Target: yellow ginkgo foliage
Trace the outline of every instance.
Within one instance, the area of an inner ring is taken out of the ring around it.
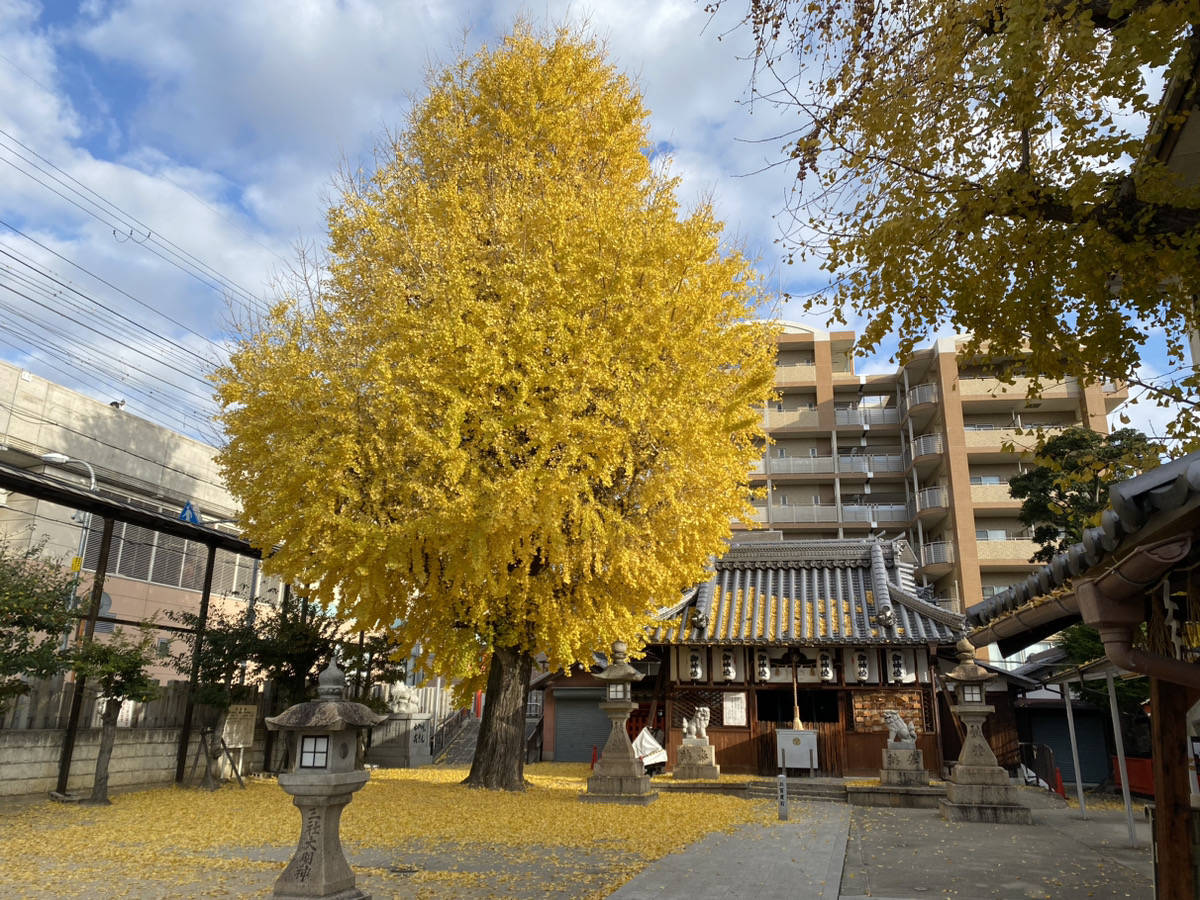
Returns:
[[[771,334],[753,318],[764,295],[746,258],[724,247],[711,206],[680,210],[675,179],[654,158],[638,87],[611,65],[594,39],[563,28],[541,36],[521,24],[502,42],[434,73],[403,128],[381,149],[374,173],[344,177],[329,217],[331,260],[318,289],[282,295],[269,317],[249,327],[217,380],[228,444],[219,456],[251,541],[276,549],[264,565],[313,595],[349,607],[363,626],[394,626],[403,644],[420,648],[426,670],[481,682],[488,666],[488,702],[471,784],[520,789],[525,695],[534,655],[545,652],[551,668],[586,661],[616,638],[638,645],[652,610],[702,578],[706,561],[720,550],[733,519],[748,512],[748,472],[760,454],[760,413],[774,379]]]

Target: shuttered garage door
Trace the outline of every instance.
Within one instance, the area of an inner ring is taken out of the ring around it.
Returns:
[[[593,746],[601,752],[612,729],[611,722],[598,706],[604,695],[603,689],[555,689],[555,761],[570,762],[591,762]]]
[[[1110,775],[1110,769],[1104,720],[1098,717],[1082,716],[1076,710],[1075,721],[1082,779],[1085,784],[1097,784]],[[1055,762],[1065,783],[1069,785],[1075,780],[1068,725],[1064,711],[1051,715],[1040,715],[1031,719],[1031,728],[1034,742],[1048,746],[1054,752]]]

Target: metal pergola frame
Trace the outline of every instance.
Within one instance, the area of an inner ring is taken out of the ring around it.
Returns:
[[[0,462],[0,488],[101,517],[104,523],[99,557],[94,575],[90,604],[86,619],[85,637],[92,638],[99,613],[114,523],[118,521],[203,544],[208,550],[188,691],[176,762],[175,782],[182,784],[194,712],[193,696],[198,674],[201,645],[208,613],[216,551],[222,550],[256,559],[262,559],[261,551],[239,536],[204,525],[193,524],[171,515],[146,509],[129,502],[102,496],[95,492],[51,477]],[[57,793],[66,794],[82,704],[84,679],[77,676],[60,759]]]
[[[1040,679],[1044,685],[1056,684],[1062,685],[1074,766],[1077,794],[1080,804],[1081,818],[1087,818],[1070,690],[1070,682],[1106,681],[1110,708],[1110,714],[1117,753],[1119,771],[1129,834],[1130,846],[1137,847],[1139,843],[1136,836],[1126,759],[1115,690],[1115,679],[1127,680],[1147,677],[1123,669],[1102,658],[1091,663],[1072,667],[1056,674]]]

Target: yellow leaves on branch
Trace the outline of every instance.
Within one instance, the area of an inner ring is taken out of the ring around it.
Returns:
[[[273,316],[248,330],[217,382],[229,444],[220,457],[231,487],[244,505],[250,539],[279,549],[265,565],[320,597],[349,605],[364,624],[395,624],[448,674],[469,675],[492,645],[549,653],[551,665],[571,663],[617,637],[637,643],[650,611],[702,577],[705,563],[728,534],[730,519],[747,512],[747,475],[758,455],[759,407],[771,390],[773,355],[768,329],[752,322],[763,291],[747,259],[721,245],[721,227],[708,203],[681,212],[666,164],[652,162],[644,108],[636,85],[615,70],[596,41],[563,29],[539,37],[520,24],[500,45],[434,74],[404,128],[380,149],[375,173],[343,176],[329,220],[332,257],[322,296],[283,296]]]
[[[1091,382],[1156,377],[1137,370],[1154,334],[1166,341],[1168,360],[1149,367],[1161,374],[1149,396],[1192,410],[1179,425],[1196,441],[1200,384],[1187,353],[1187,335],[1198,325],[1195,297],[1200,290],[1200,186],[1193,175],[1171,170],[1158,158],[1172,111],[1162,109],[1164,81],[1189,90],[1200,45],[1193,35],[1199,7],[1193,0],[1140,3],[1062,2],[1058,0],[941,0],[900,6],[835,0],[820,4],[767,0],[752,4],[765,95],[788,95],[793,84],[811,83],[820,102],[797,98],[799,140],[791,149],[804,188],[795,207],[794,253],[821,257],[840,305],[867,318],[861,342],[865,350],[896,347],[900,359],[938,330],[970,333],[999,360],[1021,357],[1051,381],[1073,376]],[[819,295],[809,308],[827,308],[832,298]]]

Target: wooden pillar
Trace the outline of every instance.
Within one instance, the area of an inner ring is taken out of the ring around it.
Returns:
[[[110,517],[104,517],[99,556],[93,579],[89,610],[83,626],[82,640],[92,640],[102,602],[115,521]],[[56,785],[56,792],[63,795],[67,793],[74,746],[80,721],[86,680],[83,675],[77,673],[73,684],[72,699],[63,744],[60,754],[59,769]]]
[[[1192,836],[1186,716],[1192,700],[1186,687],[1157,678],[1151,677],[1151,727],[1155,797],[1155,841],[1157,848],[1155,868],[1156,897],[1160,900],[1190,900],[1196,896],[1195,867]]]
[[[190,743],[195,702],[194,698],[199,678],[202,649],[207,620],[215,564],[216,544],[207,546],[207,558],[197,625],[194,632],[193,651],[187,696],[177,752],[175,779],[175,784],[182,785],[185,779],[186,759]]]

